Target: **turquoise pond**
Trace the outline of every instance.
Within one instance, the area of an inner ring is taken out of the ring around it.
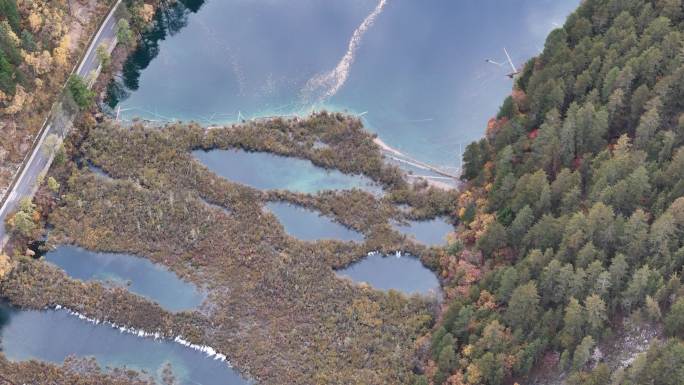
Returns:
[[[314,241],[324,239],[332,239],[346,241],[353,241],[360,242],[364,239],[363,235],[336,222],[327,216],[323,216],[314,211],[290,204],[281,202],[269,202],[266,207],[268,211],[272,212],[279,220],[288,234],[296,238],[307,241]]]
[[[417,159],[447,168],[458,168],[462,147],[483,135],[487,120],[494,115],[505,96],[510,93],[512,82],[505,76],[511,68],[487,63],[484,59],[505,62],[504,47],[517,67],[542,50],[547,33],[560,25],[581,0],[424,0],[342,0],[330,1],[308,0],[184,1],[178,3],[175,11],[159,15],[155,28],[145,35],[145,44],[127,63],[121,80],[110,87],[110,104],[125,118],[141,117],[154,120],[194,120],[202,124],[217,124],[262,116],[308,114],[313,108],[361,113],[368,128],[378,133],[383,141]]]
[[[44,255],[45,260],[60,267],[71,277],[82,280],[97,280],[107,284],[123,286],[133,293],[141,295],[158,303],[167,310],[173,311],[190,310],[198,307],[202,303],[206,296],[192,284],[182,280],[178,276],[161,265],[155,264],[147,259],[127,254],[94,252],[73,246],[60,246]]]
[[[224,362],[207,357],[204,353],[183,346],[174,342],[138,337],[118,330],[104,324],[97,325],[80,319],[64,310],[54,311],[17,310],[6,306],[0,306],[0,338],[2,342],[2,351],[10,360],[17,361],[35,359],[55,363],[61,363],[70,355],[81,357],[94,357],[102,367],[116,367],[143,370],[160,381],[160,369],[167,363],[171,363],[174,374],[182,385],[241,385],[250,383]]]
[[[409,295],[414,294],[439,296],[439,282],[435,274],[424,266],[417,257],[409,255],[383,255],[379,253],[371,253],[366,257],[336,272],[341,277],[348,278],[359,283],[366,283],[379,290],[388,290],[392,289]]]
[[[315,193],[326,190],[358,188],[379,195],[382,191],[381,187],[365,176],[344,174],[336,170],[328,170],[315,166],[311,161],[290,157],[285,157],[268,153],[258,152],[248,152],[240,150],[217,150],[206,151],[197,150],[192,153],[198,160],[216,174],[229,180],[263,190],[283,189],[303,193]]]

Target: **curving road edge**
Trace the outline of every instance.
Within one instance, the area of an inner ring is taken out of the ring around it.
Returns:
[[[45,151],[46,146],[45,139],[52,133],[63,139],[67,133],[69,122],[62,120],[56,119],[51,111],[44,123],[37,140],[34,145],[31,154],[25,161],[7,193],[0,209],[0,251],[4,248],[9,238],[5,225],[7,216],[17,208],[22,198],[33,197],[38,188],[38,181],[40,175],[46,173],[50,166],[54,157],[54,151]],[[105,43],[111,53],[117,43],[116,32],[117,19],[114,13],[121,4],[121,0],[117,0],[103,21],[76,68],[71,72],[83,77],[88,76],[92,73],[99,74],[101,68],[95,49]]]

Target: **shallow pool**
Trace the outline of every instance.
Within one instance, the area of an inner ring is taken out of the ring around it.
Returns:
[[[63,245],[45,255],[47,261],[60,267],[71,277],[82,280],[95,280],[104,282],[108,284],[124,286],[130,291],[155,301],[167,310],[174,311],[188,310],[198,307],[203,301],[206,295],[199,290],[192,284],[182,280],[175,274],[164,267],[147,259],[129,254],[115,253],[102,253],[90,251],[79,247]]]
[[[436,218],[428,221],[407,221],[407,224],[402,224],[394,223],[393,227],[397,230],[423,244],[430,246],[438,246],[446,244],[448,234],[454,231],[453,225],[443,218]]]
[[[439,293],[439,282],[435,274],[424,266],[417,257],[409,255],[392,255],[386,256],[379,253],[371,253],[365,258],[352,264],[346,268],[337,271],[338,276],[347,277],[357,282],[365,282],[375,288],[382,290],[394,289],[409,294],[422,294],[427,295]]]
[[[266,206],[268,210],[272,212],[284,226],[286,232],[296,238],[308,241],[314,241],[322,239],[332,239],[346,241],[355,241],[359,242],[363,240],[363,235],[340,224],[334,221],[329,217],[321,215],[314,211],[298,206],[281,202],[269,202]]]
[[[204,353],[173,342],[139,337],[118,330],[104,324],[97,325],[80,319],[64,310],[53,310],[41,311],[16,309],[3,305],[0,309],[0,337],[3,352],[11,361],[20,361],[34,359],[60,364],[71,354],[80,357],[93,356],[102,367],[125,367],[139,371],[143,370],[160,380],[160,371],[166,363],[170,363],[176,378],[182,385],[238,385],[251,383],[242,377],[225,362],[207,357]]]
[[[376,194],[380,192],[381,188],[367,177],[359,175],[349,175],[336,170],[329,170],[316,166],[308,160],[281,156],[263,152],[250,152],[239,150],[217,150],[207,151],[197,150],[192,153],[198,160],[218,175],[232,181],[263,190],[281,189],[305,193],[315,193],[325,190],[331,190],[359,188]]]

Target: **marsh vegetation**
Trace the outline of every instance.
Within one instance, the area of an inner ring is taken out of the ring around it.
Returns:
[[[408,252],[420,256],[424,265],[433,267],[443,251],[416,244],[392,228],[390,221],[444,215],[455,211],[456,193],[405,183],[399,170],[384,163],[380,152],[358,120],[338,114],[322,113],[303,120],[276,120],[208,130],[195,125],[175,124],[163,128],[119,127],[113,124],[83,120],[67,148],[70,159],[52,169],[51,175],[61,183],[58,192],[43,191],[51,209],[34,208],[49,215],[42,220],[52,227],[47,244],[72,244],[96,251],[136,254],[168,267],[178,275],[207,289],[209,297],[200,311],[172,313],[121,288],[106,288],[95,282],[83,284],[40,262],[23,259],[3,283],[3,293],[16,305],[35,309],[60,304],[97,318],[171,336],[178,334],[198,345],[210,345],[227,356],[237,369],[263,384],[357,383],[396,384],[410,381],[414,352],[423,342],[418,339],[432,325],[435,298],[382,291],[338,278],[333,271],[365,257],[370,252]],[[219,177],[194,158],[192,150],[235,149],[261,151],[306,159],[321,167],[367,176],[385,187],[387,193],[382,197],[357,189],[309,194],[284,190],[259,190]],[[275,216],[263,211],[268,202],[288,202],[325,214],[333,220],[364,235],[358,243],[337,240],[301,241],[287,234]],[[112,177],[103,179],[89,170],[90,163]],[[412,205],[407,213],[396,207],[400,204]],[[327,147],[313,146],[317,141],[326,143]]]

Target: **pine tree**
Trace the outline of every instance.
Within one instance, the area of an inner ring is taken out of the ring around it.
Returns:
[[[586,298],[585,302],[585,306],[587,318],[587,323],[593,335],[598,337],[600,332],[601,332],[607,319],[607,310],[604,302],[598,295],[594,294]]]
[[[568,304],[565,308],[565,313],[563,321],[564,326],[560,336],[560,340],[563,346],[567,348],[572,348],[577,344],[584,334],[584,329],[586,322],[586,313],[584,308],[575,298],[571,298]]]
[[[680,338],[684,338],[684,297],[679,298],[671,308],[668,314],[665,319],[665,329],[667,334],[671,336],[679,336]]]
[[[516,288],[511,295],[505,315],[505,319],[513,328],[517,328],[525,331],[531,328],[538,316],[540,299],[535,282],[529,282]]]
[[[573,369],[578,370],[582,369],[587,363],[591,357],[591,351],[594,347],[595,343],[594,339],[590,336],[585,336],[582,340],[582,342],[577,346],[573,355]]]

